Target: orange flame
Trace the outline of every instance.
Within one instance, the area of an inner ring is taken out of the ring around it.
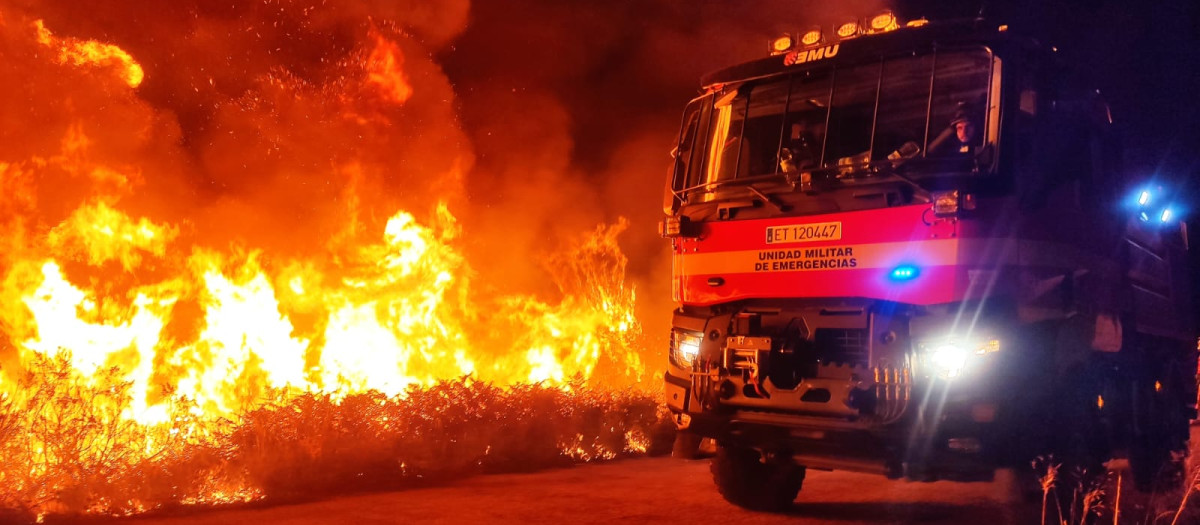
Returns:
[[[403,104],[412,96],[413,90],[403,69],[403,55],[398,45],[386,39],[376,31],[372,31],[371,36],[375,44],[366,61],[369,82],[374,85],[385,98],[396,104]]]
[[[344,266],[321,273],[315,261],[289,261],[276,271],[264,267],[258,254],[230,255],[194,246],[181,264],[168,260],[179,229],[142,219],[134,220],[105,204],[84,205],[47,235],[49,250],[84,263],[83,274],[113,262],[128,273],[156,265],[172,267],[159,281],[137,284],[120,296],[108,295],[104,287],[70,280],[56,258],[20,261],[8,274],[17,292],[6,299],[22,304],[29,316],[6,308],[4,320],[20,349],[47,355],[70,349],[72,366],[85,376],[115,365],[126,371],[139,403],[130,415],[143,422],[162,421],[168,400],[152,395],[164,387],[196,404],[209,417],[228,417],[252,406],[267,388],[347,394],[372,389],[394,396],[409,387],[467,375],[494,382],[547,382],[564,385],[574,376],[590,377],[603,358],[620,362],[619,376],[634,377],[641,370],[635,349],[624,347],[622,339],[637,331],[630,291],[595,289],[591,298],[571,296],[557,306],[526,297],[501,298],[486,317],[474,304],[461,302],[470,295],[467,264],[452,244],[457,229],[447,208],[438,207],[439,228],[421,227],[409,213],[399,212],[388,223],[381,242],[361,247]],[[180,340],[167,329],[184,311],[181,300],[198,303],[202,327],[193,341]],[[615,242],[616,228],[602,231],[592,243]],[[468,323],[491,327],[475,338]],[[291,317],[306,317],[310,330],[296,326]]]
[[[58,59],[61,64],[69,62],[75,65],[90,65],[113,69],[120,79],[132,88],[138,87],[144,79],[144,72],[140,65],[125,51],[114,45],[101,43],[93,40],[83,41],[71,38],[62,39],[54,37],[41,20],[36,20],[34,24],[39,44],[58,50]]]

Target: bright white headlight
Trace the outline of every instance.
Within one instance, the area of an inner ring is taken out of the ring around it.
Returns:
[[[947,378],[954,378],[961,374],[966,365],[969,354],[965,349],[955,343],[946,343],[938,346],[929,354],[929,361],[932,366],[935,373],[939,376]]]
[[[685,367],[690,367],[695,360],[699,353],[702,335],[676,331],[672,333],[675,339],[673,347],[674,356],[677,363]]]
[[[965,340],[954,338],[947,338],[919,344],[922,356],[922,360],[928,368],[930,375],[946,379],[952,379],[963,375],[977,366],[977,362],[985,356],[1000,351],[1000,340],[993,338],[973,338]]]

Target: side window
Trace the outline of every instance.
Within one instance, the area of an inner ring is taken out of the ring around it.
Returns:
[[[1033,163],[1026,175],[1022,200],[1028,209],[1037,209],[1050,205],[1076,210],[1093,197],[1084,193],[1090,191],[1092,177],[1091,148],[1088,126],[1071,102],[1060,99],[1039,114],[1033,148]]]
[[[1026,65],[1029,69],[1028,75],[1023,80],[1018,109],[1019,138],[1016,145],[1017,158],[1020,162],[1019,177],[1017,181],[1021,206],[1025,210],[1039,210],[1051,202],[1048,195],[1053,189],[1059,176],[1057,163],[1055,159],[1058,146],[1058,129],[1056,101],[1059,97],[1060,75],[1055,71],[1046,69],[1039,60]]]
[[[1058,144],[1061,154],[1056,166],[1064,181],[1070,183],[1074,192],[1072,205],[1076,209],[1106,209],[1104,192],[1111,188],[1107,182],[1103,165],[1096,164],[1097,156],[1093,153],[1100,135],[1094,117],[1089,111],[1093,109],[1088,100],[1079,100],[1066,103],[1066,108],[1061,119]]]
[[[695,186],[698,182],[701,166],[703,162],[704,136],[701,131],[706,118],[711,112],[711,97],[706,97],[693,102],[685,111],[678,142],[674,154],[675,165],[672,175],[672,189],[679,190]]]
[[[704,183],[713,183],[733,178],[737,172],[737,166],[740,161],[743,150],[742,134],[747,105],[749,101],[748,90],[736,90],[718,96],[714,104],[713,115],[710,120],[708,154],[706,161]]]
[[[714,105],[715,117],[711,126],[712,142],[710,146],[709,163],[707,182],[713,182],[775,173],[777,156],[784,119],[783,111],[788,97],[788,82],[775,82],[756,85],[746,85],[741,87],[731,99],[728,94],[718,98]]]

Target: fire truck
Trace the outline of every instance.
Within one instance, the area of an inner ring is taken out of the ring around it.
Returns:
[[[674,310],[664,393],[685,447],[707,437],[717,444],[710,471],[724,498],[746,508],[769,510],[791,506],[809,469],[867,472],[908,480],[988,480],[998,467],[1025,467],[1038,455],[1094,469],[1113,457],[1125,457],[1142,487],[1178,467],[1196,411],[1196,341],[1190,315],[1186,225],[1171,181],[1125,176],[1108,106],[1052,48],[980,20],[902,22],[889,11],[870,18],[778,38],[765,58],[721,69],[702,78],[703,94],[686,105],[666,186],[661,233],[672,246]]]

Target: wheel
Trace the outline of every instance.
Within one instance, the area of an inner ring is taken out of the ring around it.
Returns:
[[[1129,460],[1136,487],[1140,490],[1147,492],[1181,486],[1184,475],[1184,460],[1187,450],[1187,435],[1188,417],[1174,398],[1161,387],[1156,391],[1151,385],[1140,385],[1137,394],[1138,421],[1129,451]]]
[[[1174,480],[1182,475],[1182,465],[1174,461],[1166,448],[1151,438],[1143,438],[1135,441],[1132,445],[1129,454],[1130,468],[1134,477],[1135,486],[1139,491],[1148,493],[1174,484]]]
[[[710,469],[719,492],[729,502],[748,509],[766,511],[783,511],[791,506],[802,486],[805,475],[805,468],[791,464],[790,458],[777,460],[771,459],[764,462],[762,454],[753,449],[729,444],[718,444]]]
[[[1034,452],[1039,455],[1048,454],[1054,459],[1048,461],[1059,464],[1061,473],[1083,472],[1090,475],[1105,472],[1104,464],[1111,458],[1111,447],[1107,430],[1102,419],[1100,404],[1104,396],[1104,383],[1103,367],[1089,362],[1070,368],[1056,377],[1049,418],[1043,418],[1042,423],[1048,426],[1050,440],[1046,449]],[[1115,401],[1110,397],[1110,412]]]
[[[699,448],[703,437],[685,430],[680,430],[676,433],[673,447],[671,453],[672,457],[678,459],[695,459],[699,457]]]

